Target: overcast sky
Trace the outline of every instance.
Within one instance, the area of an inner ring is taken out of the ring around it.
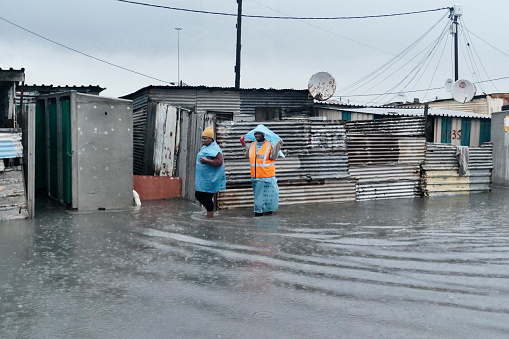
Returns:
[[[111,97],[123,96],[149,85],[167,85],[180,79],[187,85],[198,86],[235,87],[236,17],[188,12],[138,5],[112,0],[0,0],[0,69],[25,69],[27,84],[71,86],[98,85],[107,89],[100,95]],[[336,79],[337,87],[334,99],[357,104],[383,104],[398,98],[428,100],[451,97],[444,87],[446,80],[454,77],[452,36],[445,31],[450,23],[447,10],[438,10],[418,14],[360,19],[330,20],[300,20],[266,19],[243,17],[242,23],[241,88],[307,89],[309,79],[315,72],[328,72]],[[477,94],[509,92],[509,46],[507,42],[508,27],[505,23],[509,7],[508,0],[486,1],[469,0],[457,2],[463,5],[459,42],[459,77],[476,83]],[[372,16],[431,10],[455,6],[455,2],[436,1],[364,0],[351,1],[331,0],[243,0],[243,15],[310,17],[337,17]],[[138,0],[142,3],[186,9],[237,14],[236,0],[197,1],[193,0]],[[399,55],[408,48],[408,53]],[[505,78],[491,82],[487,80]]]

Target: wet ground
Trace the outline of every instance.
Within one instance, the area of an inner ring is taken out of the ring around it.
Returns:
[[[255,218],[251,209],[221,211],[211,221],[200,208],[187,201],[153,201],[128,211],[102,211],[83,213],[64,211],[57,205],[39,200],[36,219],[0,223],[0,338],[472,338],[508,338],[509,332],[509,189],[495,188],[492,193],[463,196],[387,200],[333,204],[283,206],[274,215]]]

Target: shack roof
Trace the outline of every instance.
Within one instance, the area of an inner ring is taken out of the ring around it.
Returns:
[[[42,95],[60,92],[66,92],[72,90],[74,90],[80,93],[84,93],[97,95],[101,92],[106,89],[97,85],[79,86],[73,85],[75,86],[63,86],[43,85],[45,84],[39,85],[28,85],[24,84],[23,91],[26,93],[33,93],[36,95]],[[20,88],[17,89],[20,90]]]
[[[134,92],[121,97],[122,98],[131,98],[138,95],[149,91],[153,89],[159,90],[178,91],[184,90],[195,91],[199,90],[206,91],[214,91],[221,92],[228,91],[251,92],[255,93],[268,92],[298,92],[304,94],[308,94],[308,89],[277,89],[271,88],[267,89],[263,88],[245,88],[237,89],[233,87],[219,87],[197,86],[152,86],[152,85],[140,89]]]
[[[355,106],[337,104],[319,103],[315,103],[316,108],[336,110],[359,113],[382,115],[405,116],[424,116],[424,107],[377,107]],[[490,119],[490,116],[483,114],[474,113],[429,107],[428,110],[428,114],[432,116],[459,117],[486,119]]]
[[[24,70],[24,68],[23,68],[19,70],[15,70],[11,68],[8,70],[2,70],[0,67],[0,82],[17,82],[24,81],[25,77]]]

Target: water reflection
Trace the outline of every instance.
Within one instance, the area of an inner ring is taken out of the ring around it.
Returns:
[[[37,219],[3,223],[0,228],[0,333],[2,337],[156,337],[167,338],[169,332],[178,337],[284,337],[352,337],[502,337],[509,332],[509,244],[509,230],[507,225],[509,189],[498,189],[490,194],[419,199],[405,199],[295,206],[282,206],[274,215],[254,218],[248,209],[220,211],[214,219],[207,219],[198,206],[184,201],[145,202],[139,209],[82,213],[63,211],[56,206],[39,211]]]

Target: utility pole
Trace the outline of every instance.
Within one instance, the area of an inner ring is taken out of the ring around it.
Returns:
[[[179,40],[180,30],[183,28],[174,28],[177,30],[178,36],[178,86],[182,85],[180,83],[180,56],[179,47],[180,43]]]
[[[453,27],[452,27],[454,39],[454,56],[455,72],[454,81],[457,81],[459,78],[458,56],[458,19],[463,13],[463,6],[461,5],[454,5],[454,6],[451,10],[451,14],[453,17]]]
[[[236,25],[237,31],[236,56],[235,77],[235,89],[238,90],[240,89],[240,76],[241,54],[241,29],[242,7],[242,0],[237,0],[238,6],[237,27]]]

